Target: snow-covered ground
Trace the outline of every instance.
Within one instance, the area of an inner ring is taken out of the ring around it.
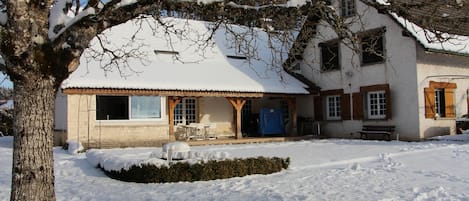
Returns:
[[[270,175],[253,175],[240,178],[189,183],[188,182],[157,184],[142,184],[122,182],[106,177],[102,171],[91,166],[84,153],[72,155],[58,147],[54,149],[57,200],[81,200],[111,201],[118,200],[219,200],[227,201],[272,200],[379,200],[383,201],[400,200],[469,200],[469,135],[459,135],[456,141],[442,138],[438,141],[414,142],[345,140],[335,139],[280,143],[213,146],[192,147],[193,151],[214,152],[227,152],[230,157],[265,156],[291,157],[291,165],[289,169]],[[1,137],[0,142],[0,200],[8,200],[10,188],[12,144],[12,137]],[[131,149],[111,149],[103,151],[116,156],[131,158],[144,158],[162,148],[133,148]]]

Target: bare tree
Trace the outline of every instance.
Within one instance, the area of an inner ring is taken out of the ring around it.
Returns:
[[[11,200],[55,200],[52,147],[53,143],[53,129],[54,99],[59,86],[79,64],[79,59],[91,40],[106,29],[140,16],[142,14],[151,15],[157,19],[162,15],[244,25],[248,27],[261,27],[267,30],[278,30],[291,29],[307,23],[313,25],[321,20],[325,20],[334,27],[340,37],[352,37],[347,30],[347,26],[335,13],[326,0],[319,0],[292,6],[287,0],[261,1],[237,0],[233,1],[215,0],[200,1],[110,0],[104,3],[99,0],[88,0],[84,6],[80,7],[80,0],[0,0],[0,23],[2,27],[0,35],[0,54],[3,60],[1,70],[7,74],[14,83],[14,117],[14,141]],[[371,0],[365,0],[368,4],[376,7],[384,12],[391,11],[403,16],[411,18],[411,9],[420,5],[411,1],[391,1],[387,4],[379,4]],[[431,25],[432,19],[446,21],[429,15],[429,20],[416,23],[430,30],[453,31],[462,23],[454,23],[454,28],[444,28]],[[315,33],[313,29],[301,32],[297,40],[305,41]],[[456,1],[450,5],[467,8],[466,1]],[[438,7],[442,1],[432,0],[429,4],[426,0],[424,5],[433,4]],[[463,15],[455,20],[467,23],[467,16]],[[117,58],[116,52],[108,52]],[[416,21],[421,17],[415,16]]]

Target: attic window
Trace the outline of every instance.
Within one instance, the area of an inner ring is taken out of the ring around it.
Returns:
[[[178,51],[164,50],[154,50],[154,53],[158,55],[159,54],[174,55],[179,55],[179,52]]]
[[[228,55],[225,57],[233,59],[245,60],[248,58],[245,56],[238,56],[232,55]]]

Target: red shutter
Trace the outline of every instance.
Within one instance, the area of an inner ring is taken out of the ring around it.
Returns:
[[[385,89],[386,106],[386,119],[392,119],[392,105],[391,92],[388,84]]]
[[[350,94],[342,94],[341,97],[341,116],[342,120],[349,120],[351,119],[350,102]]]
[[[323,120],[323,110],[322,97],[320,96],[315,96],[314,99],[314,108],[315,120]]]
[[[362,93],[353,93],[353,97],[352,95],[353,101],[353,119],[355,120],[359,120],[363,119],[363,97]]]

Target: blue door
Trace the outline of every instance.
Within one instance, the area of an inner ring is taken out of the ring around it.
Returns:
[[[260,134],[265,135],[270,135],[283,134],[284,132],[284,126],[282,117],[282,113],[281,109],[274,109],[264,108],[260,110],[259,119],[259,128]]]

